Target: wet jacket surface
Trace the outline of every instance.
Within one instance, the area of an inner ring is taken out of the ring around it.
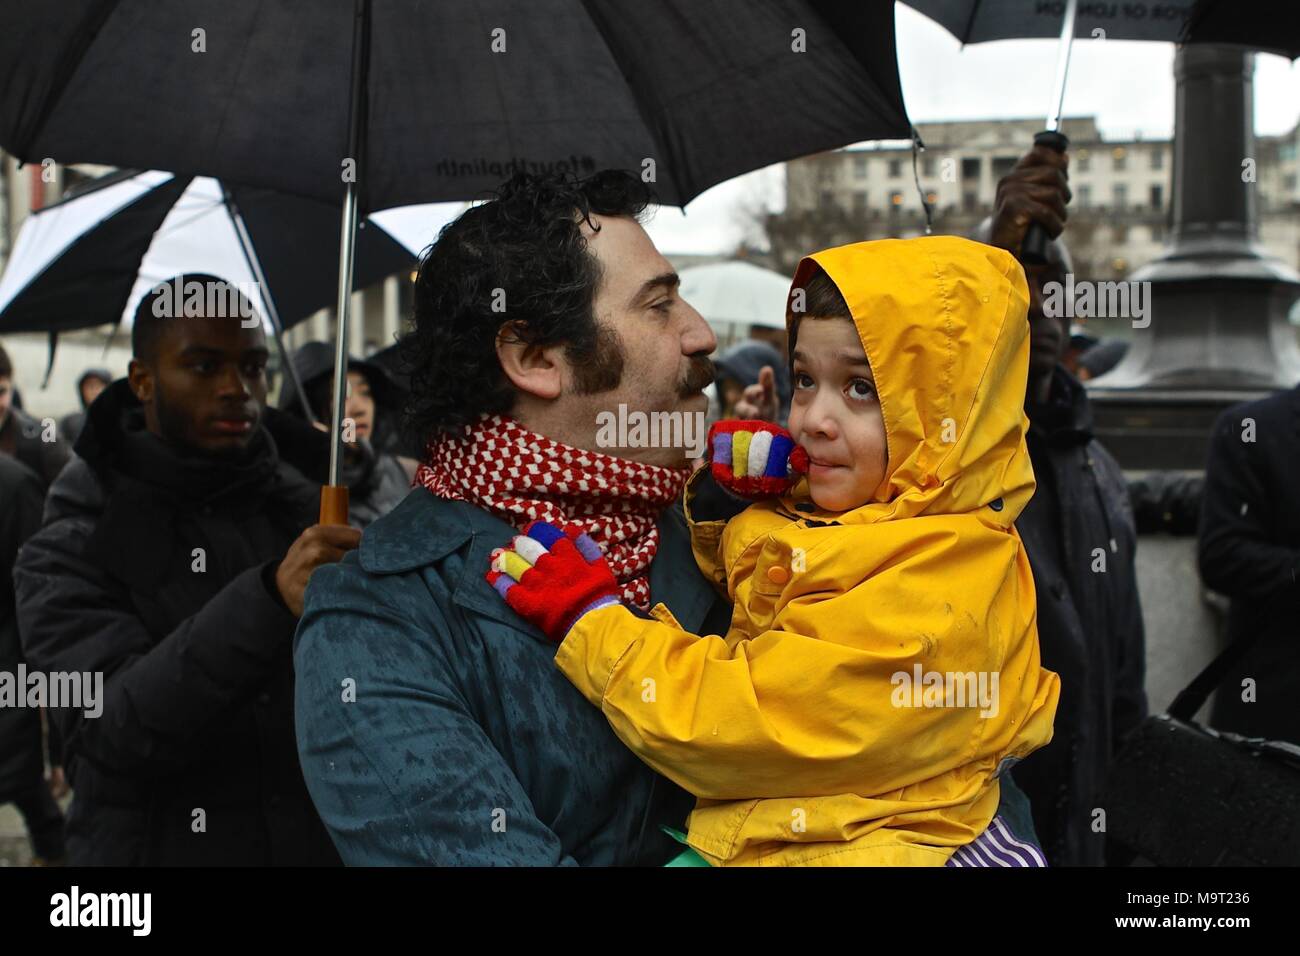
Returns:
[[[652,772],[621,744],[598,709],[591,707],[554,666],[555,645],[511,610],[484,579],[491,550],[509,542],[516,529],[468,503],[441,499],[418,486],[393,510],[366,529],[360,549],[312,576],[296,641],[298,743],[307,784],[342,858],[348,865],[660,865],[681,849],[658,825],[681,828],[692,803],[690,796]],[[650,570],[651,594],[694,627],[725,625],[729,607],[695,568],[684,517],[679,506],[660,516],[661,543]]]

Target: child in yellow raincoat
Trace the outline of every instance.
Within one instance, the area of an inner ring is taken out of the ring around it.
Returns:
[[[684,632],[662,604],[644,617],[625,606],[596,545],[576,528],[531,527],[495,558],[489,578],[511,606],[561,641],[555,662],[642,760],[698,797],[686,842],[712,865],[1043,865],[1036,849],[1018,842],[996,819],[1001,769],[1050,742],[1059,678],[1040,666],[1031,568],[1014,523],[1034,490],[1023,408],[1028,363],[1027,286],[1021,267],[1004,251],[956,237],[860,242],[803,259],[795,275],[788,314],[794,391],[789,434],[761,423],[725,423],[711,434],[711,466],[697,470],[686,489],[696,561],[735,604],[727,634],[698,636]],[[726,519],[725,501],[735,494],[777,493]]]

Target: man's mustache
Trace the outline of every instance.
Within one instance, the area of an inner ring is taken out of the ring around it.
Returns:
[[[713,362],[706,357],[698,356],[693,356],[680,389],[680,396],[685,397],[690,397],[712,384],[716,377],[716,370]]]

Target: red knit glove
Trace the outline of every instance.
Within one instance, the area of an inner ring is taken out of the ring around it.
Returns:
[[[808,469],[808,455],[787,430],[771,423],[759,420],[725,420],[714,423],[708,434],[709,459],[712,476],[722,487],[741,497],[752,499],[781,496],[787,493]]]
[[[592,538],[575,525],[567,525],[563,530],[547,522],[535,521],[525,528],[524,534],[513,538],[510,547],[493,551],[491,569],[485,578],[519,615],[542,630],[553,642],[560,643],[578,618],[594,608],[621,603],[621,589],[608,566],[599,547]]]

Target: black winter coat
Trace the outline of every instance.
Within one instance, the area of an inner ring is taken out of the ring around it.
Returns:
[[[1226,410],[1216,423],[1207,465],[1199,545],[1199,566],[1204,585],[1232,598],[1228,621],[1229,640],[1236,642],[1257,634],[1257,642],[1225,678],[1216,695],[1210,719],[1212,726],[1242,734],[1300,743],[1300,571],[1300,386],[1294,389]],[[1255,701],[1243,701],[1243,679],[1253,678]]]
[[[67,827],[70,862],[77,864],[246,865],[338,863],[338,858],[308,796],[295,753],[291,648],[296,621],[274,591],[274,567],[303,528],[315,520],[318,487],[279,456],[296,429],[308,428],[269,410],[245,457],[228,463],[187,454],[144,430],[142,410],[121,379],[95,401],[73,460],[51,488],[42,529],[22,548],[15,573],[20,629],[29,665],[46,671],[104,672],[102,716],[88,720],[78,708],[51,711],[64,739],[65,764],[75,793]]]
[[[378,452],[366,442],[360,442],[357,447],[361,452],[354,462],[345,451],[342,479],[349,489],[349,522],[362,531],[380,517],[392,510],[411,490],[411,482],[398,457],[386,452]]]
[[[55,441],[45,441],[45,427],[42,421],[35,419],[19,408],[11,408],[10,412],[0,429],[0,453],[9,454],[33,470],[41,480],[43,489],[48,487],[67,463],[71,455],[70,446],[55,433]]]
[[[21,544],[39,528],[44,496],[43,483],[37,474],[19,461],[0,454],[0,671],[15,676],[22,657],[15,613],[12,571],[15,558]],[[5,803],[41,784],[43,780],[44,764],[39,710],[22,707],[0,707],[0,805]]]
[[[1028,443],[1038,489],[1017,523],[1032,565],[1037,599],[1037,621],[1043,666],[1061,675],[1061,694],[1052,742],[1017,765],[1014,778],[1030,798],[1037,833],[1051,865],[1102,865],[1105,853],[1104,829],[1094,829],[1094,812],[1099,806],[1109,764],[1124,736],[1146,716],[1144,631],[1135,571],[1136,537],[1125,478],[1115,459],[1092,437],[1090,405],[1082,385],[1058,366],[1047,404],[1027,406],[1031,424]]]

